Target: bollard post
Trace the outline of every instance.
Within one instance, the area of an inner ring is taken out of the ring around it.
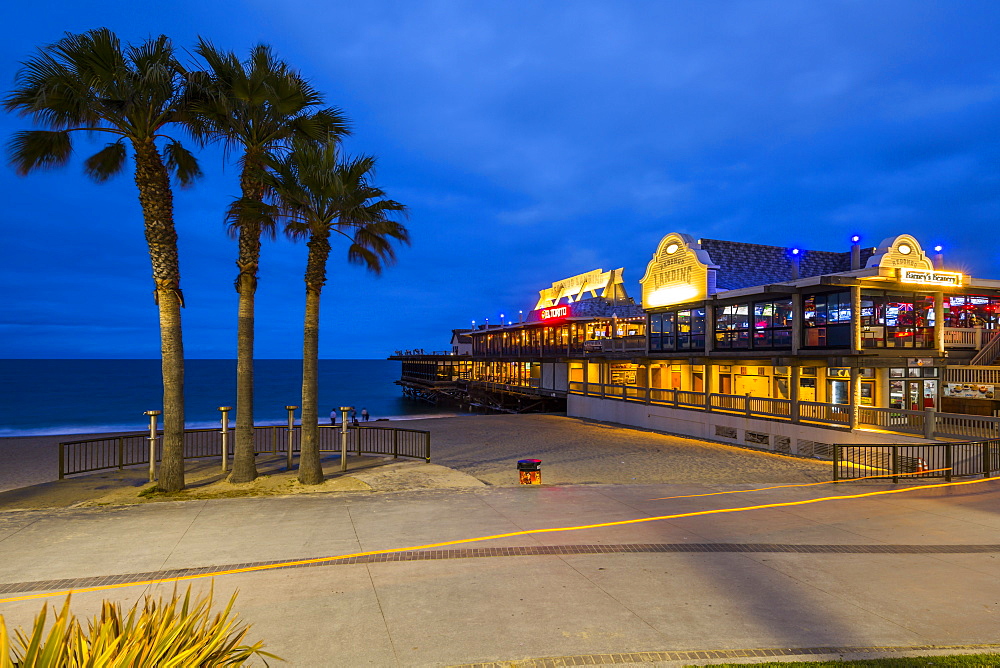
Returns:
[[[294,431],[294,412],[299,406],[287,406],[285,407],[288,412],[288,421],[287,458],[287,469],[291,470],[293,466],[293,453]]]
[[[932,441],[935,437],[935,427],[936,417],[934,408],[929,407],[924,409],[924,437]]]
[[[221,449],[222,465],[221,469],[223,473],[227,472],[228,464],[228,442],[229,430],[228,411],[232,410],[232,407],[224,406],[218,409],[222,412],[221,421]]]
[[[143,412],[150,418],[149,455],[149,482],[154,482],[156,479],[156,453],[157,431],[157,418],[163,411],[154,410]]]
[[[347,426],[348,414],[352,407],[348,406],[338,407],[342,415],[341,449],[341,472],[347,472]]]

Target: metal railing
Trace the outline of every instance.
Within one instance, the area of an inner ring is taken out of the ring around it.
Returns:
[[[911,478],[945,478],[948,482],[954,477],[976,476],[991,477],[995,474],[1000,474],[1000,440],[904,445],[834,445],[833,462],[833,480],[850,480],[864,478],[891,478],[893,482],[898,482],[900,477]]]
[[[59,479],[76,474],[149,464],[149,433],[126,435],[59,443]],[[418,430],[365,425],[348,427],[348,451],[360,455],[368,454],[423,459],[430,463],[430,432]],[[187,460],[222,456],[221,429],[196,429],[184,431],[183,459]],[[255,454],[276,454],[288,452],[289,431],[286,425],[254,426]],[[319,452],[341,452],[341,426],[320,425]],[[297,425],[291,436],[292,454],[300,451],[301,429]],[[162,431],[157,434],[156,459],[162,461]],[[233,441],[231,429],[227,457],[233,456]]]

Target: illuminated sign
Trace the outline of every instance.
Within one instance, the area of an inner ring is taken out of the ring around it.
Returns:
[[[587,293],[592,297],[601,297],[612,299],[629,300],[624,288],[623,267],[606,272],[599,269],[555,282],[550,287],[539,292],[539,300],[535,306],[535,310],[556,306],[563,299],[571,303],[587,297]]]
[[[905,283],[913,283],[952,286],[961,286],[963,282],[963,274],[958,272],[932,271],[912,269],[899,269],[899,281]]]
[[[867,263],[868,267],[878,267],[886,269],[900,269],[907,268],[930,271],[934,269],[933,263],[926,255],[913,235],[904,234],[884,239]]]
[[[687,234],[671,233],[662,238],[647,268],[645,276],[639,281],[642,286],[642,303],[645,308],[649,308],[700,300],[708,296],[708,270],[717,268],[712,262],[706,251]]]
[[[569,307],[565,305],[564,305],[542,309],[540,313],[541,320],[547,320],[566,317],[569,315]]]

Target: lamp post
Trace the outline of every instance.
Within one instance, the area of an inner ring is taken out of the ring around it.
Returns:
[[[156,479],[156,453],[157,431],[157,417],[163,412],[158,410],[144,412],[150,419],[149,454],[149,481],[153,483]]]
[[[347,429],[348,413],[354,408],[346,405],[338,408],[342,415],[341,451],[341,472],[347,472]]]
[[[287,453],[287,469],[291,471],[293,464],[293,452],[294,430],[294,411],[300,407],[297,406],[287,406],[285,407],[288,412],[288,430]]]
[[[221,411],[221,446],[222,468],[223,473],[227,472],[228,466],[228,444],[229,428],[228,411],[232,410],[232,407],[224,406],[217,409]]]

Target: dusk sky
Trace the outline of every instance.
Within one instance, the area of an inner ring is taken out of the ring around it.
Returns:
[[[346,248],[335,247],[324,297],[320,352],[322,358],[383,358],[397,349],[447,350],[451,329],[531,309],[539,291],[553,281],[590,270],[623,267],[632,296],[660,237],[674,230],[701,237],[825,250],[847,250],[853,233],[867,246],[899,233],[913,233],[926,248],[941,243],[948,266],[980,277],[1000,279],[1000,2],[898,1],[659,2],[655,1],[474,2],[258,0],[142,3],[44,0],[8,8],[0,54],[0,83],[6,95],[21,61],[66,33],[107,26],[132,43],[162,33],[189,51],[199,35],[242,56],[257,42],[268,43],[353,120],[347,151],[379,156],[378,184],[411,209],[412,246],[399,250],[399,262],[377,278],[344,262]],[[81,171],[88,145],[80,142],[72,165],[22,178],[0,167],[3,207],[0,211],[0,358],[158,357],[157,317],[137,195],[130,172],[107,185],[94,184]],[[235,358],[235,244],[224,234],[223,211],[237,191],[237,169],[213,149],[199,151],[206,176],[194,188],[174,193],[180,242],[186,355],[191,358]],[[257,305],[258,358],[300,357],[306,247],[283,241],[264,246]],[[3,143],[30,121],[0,112]]]

